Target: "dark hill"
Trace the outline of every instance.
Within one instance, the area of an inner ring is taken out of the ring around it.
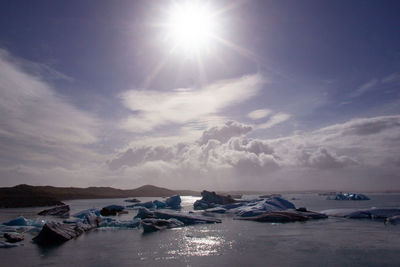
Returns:
[[[129,190],[124,190],[129,196],[136,197],[164,197],[171,196],[177,194],[177,192],[175,191],[164,188],[158,187],[151,185],[145,185],[138,188]]]
[[[18,185],[14,187],[4,188],[0,188],[0,208],[32,207],[35,206],[51,206],[63,204],[61,200],[84,199],[109,198],[148,197],[166,197],[181,193],[180,191],[176,191],[150,185],[146,185],[135,189],[125,190],[108,187],[90,187],[86,188],[64,187],[42,186]]]

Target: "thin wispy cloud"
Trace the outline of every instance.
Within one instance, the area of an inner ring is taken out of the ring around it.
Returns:
[[[260,109],[252,111],[251,112],[247,114],[249,118],[255,120],[261,119],[266,117],[272,113],[272,111],[268,109]]]
[[[278,113],[272,116],[271,116],[267,122],[256,125],[256,128],[259,129],[266,129],[271,128],[286,121],[290,119],[291,115],[286,113]]]
[[[353,98],[358,97],[368,92],[373,91],[378,84],[379,84],[379,80],[377,79],[373,79],[363,84],[350,94],[350,98],[351,96]]]
[[[224,109],[236,104],[242,103],[257,95],[260,91],[264,82],[264,78],[258,75],[249,75],[236,79],[220,81],[216,83],[200,88],[193,88],[177,89],[168,92],[145,90],[131,90],[124,93],[120,96],[125,107],[135,113],[121,121],[120,127],[128,131],[140,133],[147,132],[164,125],[173,124],[181,124],[191,122],[195,122],[210,116],[214,116]]]
[[[17,166],[13,169],[20,172],[25,168],[43,167],[45,166],[53,168],[58,166],[69,168],[77,164],[99,160],[100,156],[86,147],[99,141],[99,120],[94,116],[73,106],[61,96],[47,83],[38,77],[24,71],[22,67],[25,61],[20,62],[2,49],[0,56],[0,91],[1,95],[0,102],[0,129],[0,167],[9,167]]]

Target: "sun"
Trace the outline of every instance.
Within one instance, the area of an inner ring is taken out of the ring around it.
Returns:
[[[209,5],[205,3],[205,1],[188,1],[174,4],[169,11],[166,25],[167,29],[167,37],[173,44],[174,48],[185,50],[187,52],[197,52],[201,50],[208,49],[211,41],[216,33],[216,22],[215,17]]]

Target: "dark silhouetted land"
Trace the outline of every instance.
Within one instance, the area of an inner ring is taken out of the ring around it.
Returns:
[[[172,190],[160,187],[149,185],[142,186],[138,188],[134,189],[125,190],[108,187],[90,187],[86,188],[64,187],[42,186],[18,185],[17,186],[4,188],[0,188],[0,208],[14,208],[23,207],[48,206],[63,205],[62,200],[83,199],[114,198],[143,197],[168,197],[176,194],[185,195],[200,195],[199,192],[187,190]]]

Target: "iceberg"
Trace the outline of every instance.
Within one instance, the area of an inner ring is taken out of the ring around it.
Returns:
[[[322,211],[321,213],[331,216],[340,217],[342,217],[354,219],[387,219],[387,218],[400,215],[400,209],[394,208],[374,208],[372,209],[334,209]]]
[[[186,225],[196,224],[203,223],[221,223],[220,219],[213,218],[197,215],[187,214],[170,211],[154,211],[154,214],[156,218],[161,219],[165,219],[167,220],[172,218],[176,219],[180,221]]]
[[[24,240],[24,236],[23,234],[15,233],[6,233],[5,232],[4,237],[7,241],[7,242],[14,243],[19,242],[23,240]]]
[[[153,203],[156,207],[157,209],[166,208],[167,206],[168,205],[164,202],[158,200],[154,200]]]
[[[3,225],[10,226],[28,226],[29,224],[28,225],[28,220],[23,217],[24,216],[19,216],[18,218],[11,220],[7,222],[4,222]]]
[[[370,200],[370,198],[365,195],[361,194],[353,193],[344,193],[340,192],[338,195],[337,193],[335,197],[328,196],[327,199],[330,200]]]
[[[131,199],[127,199],[123,201],[133,203],[137,203],[141,202],[141,201],[135,198]]]
[[[239,216],[244,217],[249,217],[261,215],[263,213],[275,211],[281,211],[291,209],[295,209],[295,205],[289,201],[279,197],[273,197],[268,199],[258,199],[250,201],[243,205],[236,208],[230,209],[229,211]]]
[[[128,208],[136,208],[143,207],[149,209],[154,209],[155,207],[155,203],[154,205],[153,201],[147,201],[149,202],[139,203],[135,204],[126,206]]]
[[[69,205],[62,205],[64,206],[60,206],[53,208],[44,210],[38,213],[38,215],[47,216],[54,216],[65,217],[69,217],[69,213],[70,209]]]
[[[67,219],[63,220],[63,223],[71,224],[75,224],[79,222],[83,222],[83,219],[77,218],[74,219],[74,218],[70,219]]]
[[[211,208],[214,208],[218,205],[213,203],[212,203],[204,201],[205,200],[196,200],[193,205],[195,210],[203,210]]]
[[[122,228],[137,228],[140,224],[140,219],[134,219],[131,221],[123,221],[112,219],[114,220],[104,220],[100,223],[99,227],[105,227]]]
[[[116,205],[110,205],[105,207],[104,207],[100,210],[100,214],[103,216],[115,216],[119,214],[124,211],[125,207],[124,206]]]
[[[195,201],[193,205],[195,210],[197,210],[208,209],[217,207],[221,205],[225,205],[237,202],[229,195],[227,196],[219,195],[214,192],[203,190],[201,193],[202,199]]]
[[[135,217],[135,218],[144,219],[152,218],[159,219],[163,219],[167,220],[172,218],[176,219],[180,221],[186,225],[201,223],[221,223],[221,220],[193,214],[176,212],[172,211],[151,211],[147,209],[143,208],[139,209],[138,213]]]
[[[226,213],[227,210],[224,208],[220,207],[216,207],[216,208],[205,209],[204,212],[207,213],[219,213],[221,214]]]
[[[45,221],[43,220],[33,220],[27,219],[22,216],[20,216],[17,218],[3,223],[3,225],[10,226],[29,226],[42,227],[45,223]]]
[[[173,209],[180,209],[181,207],[181,199],[179,195],[175,195],[171,197],[170,197],[165,200],[165,202],[158,200],[150,201],[142,203],[133,204],[125,207],[129,208],[137,208],[141,207],[149,209],[162,209],[166,208]]]
[[[144,219],[141,221],[141,225],[144,233],[152,232],[161,230],[166,229],[180,227],[184,226],[184,224],[180,221],[176,219],[172,218],[167,220],[166,219],[162,219],[148,218],[149,219]]]
[[[398,215],[396,216],[389,217],[385,220],[385,224],[390,224],[388,223],[392,224],[397,225],[395,224],[400,224],[400,215]]]
[[[75,224],[68,224],[57,222],[47,222],[37,236],[33,238],[34,242],[35,242],[41,245],[49,245],[62,243],[72,239],[79,236],[83,233],[99,226],[102,220],[101,217],[97,216],[92,213],[88,213],[82,222],[78,222]]]
[[[9,248],[23,246],[23,244],[21,243],[18,244],[12,243],[1,241],[0,242],[0,248]]]
[[[71,216],[82,219],[84,219],[87,215],[92,214],[97,215],[95,216],[100,216],[101,214],[100,215],[100,210],[96,208],[91,208],[93,209],[84,210],[74,214],[74,215]]]
[[[142,207],[138,209],[138,213],[137,214],[134,218],[135,219],[154,218],[155,218],[155,216],[153,212],[143,207]]]
[[[177,209],[181,208],[180,203],[181,205],[181,199],[179,195],[175,195],[173,196],[172,196],[166,199],[165,203],[168,208]]]
[[[284,211],[273,211],[264,213],[260,215],[249,217],[237,217],[234,219],[243,220],[248,220],[260,222],[264,222],[283,223],[288,222],[305,221],[313,219],[323,219],[328,217],[326,215],[314,212],[306,211],[290,210],[286,210]]]

